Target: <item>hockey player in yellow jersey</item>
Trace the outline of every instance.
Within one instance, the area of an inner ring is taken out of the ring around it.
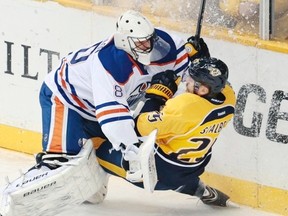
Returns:
[[[141,114],[137,120],[137,128],[141,136],[146,136],[156,128],[158,133],[156,142],[163,153],[163,157],[165,157],[169,160],[183,165],[192,164],[200,164],[209,154],[211,148],[218,136],[220,132],[227,124],[230,120],[234,112],[235,97],[232,89],[228,84],[224,85],[228,76],[228,68],[222,61],[212,58],[197,59],[192,62],[192,66],[185,73],[182,78],[186,83],[186,92],[168,100],[161,111],[147,112]],[[148,92],[153,94],[153,90],[149,89]],[[225,72],[221,75],[221,70]],[[212,75],[207,73],[215,73]]]
[[[209,57],[194,60],[187,71],[183,75],[182,79],[186,86],[186,91],[171,98],[177,89],[176,78],[174,71],[168,71],[155,75],[152,79],[151,86],[146,92],[147,101],[142,109],[141,114],[135,119],[136,123],[136,130],[140,136],[145,136],[155,129],[158,130],[155,146],[155,157],[158,180],[155,190],[173,190],[182,193],[198,197],[206,204],[226,207],[229,203],[229,197],[220,191],[204,184],[199,177],[205,170],[206,165],[209,163],[212,153],[212,147],[223,128],[226,126],[233,116],[235,103],[236,101],[234,91],[227,81],[228,77],[228,67],[224,62],[218,59]],[[127,163],[122,159],[121,155],[115,155],[107,153],[108,149],[107,145],[101,145],[96,152],[101,164],[106,171],[112,174],[124,177],[122,172],[112,164],[118,167],[127,169]],[[142,183],[134,183],[135,185],[143,187]]]

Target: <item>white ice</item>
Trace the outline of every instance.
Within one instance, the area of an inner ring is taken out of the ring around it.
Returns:
[[[245,206],[241,206],[238,208],[217,208],[204,205],[196,198],[180,194],[170,191],[155,192],[151,194],[141,189],[134,186],[119,178],[111,177],[109,183],[107,196],[104,202],[98,205],[87,204],[83,204],[78,207],[60,214],[58,216],[93,216],[97,215],[106,216],[135,216],[133,215],[142,216],[176,216],[199,216],[215,215],[228,216],[253,216],[275,216],[277,215],[260,211]],[[19,170],[25,171],[35,164],[33,156],[0,148],[0,185],[3,186],[5,177],[8,176],[12,180],[19,175]]]

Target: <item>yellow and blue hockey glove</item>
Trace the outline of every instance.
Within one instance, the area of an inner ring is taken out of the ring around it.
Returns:
[[[157,74],[153,76],[151,81],[151,85],[146,91],[146,98],[148,98],[160,100],[164,103],[169,99],[173,97],[174,93],[177,91],[179,78],[175,73],[175,72],[171,70],[168,70]]]
[[[199,58],[208,57],[206,58],[210,57],[210,53],[207,45],[203,39],[204,38],[200,38],[198,45],[196,45],[195,38],[193,35],[192,37],[191,37],[187,39],[187,43],[185,45],[186,52],[187,52],[192,62],[195,59]]]

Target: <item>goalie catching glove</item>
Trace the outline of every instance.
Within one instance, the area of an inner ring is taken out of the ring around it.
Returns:
[[[140,141],[134,144],[126,146],[122,144],[120,146],[123,155],[122,166],[126,171],[126,180],[135,183],[139,182],[143,182],[144,189],[149,192],[153,192],[155,188],[158,179],[157,174],[155,161],[154,154],[154,146],[157,134],[157,130],[155,128],[148,136],[143,139],[144,142]]]
[[[187,39],[188,42],[185,45],[186,52],[187,52],[192,62],[195,59],[199,58],[208,57],[206,58],[210,57],[210,53],[207,45],[203,39],[204,38],[200,38],[198,44],[197,44],[195,40],[195,36],[193,36]]]
[[[172,98],[175,92],[177,91],[179,82],[180,82],[180,77],[177,76],[174,71],[171,70],[167,70],[167,71],[159,73],[153,76],[151,81],[151,85],[146,91],[146,98],[148,98],[160,100],[165,103],[168,99]]]

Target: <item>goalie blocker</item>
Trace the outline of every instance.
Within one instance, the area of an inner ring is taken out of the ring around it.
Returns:
[[[95,195],[107,181],[107,174],[98,164],[94,150],[92,141],[88,140],[80,151],[78,155],[73,156],[65,155],[67,162],[61,163],[54,161],[60,167],[56,169],[51,170],[44,166],[39,169],[32,169],[4,187],[1,191],[0,198],[0,215],[7,216],[51,216],[82,203]]]

